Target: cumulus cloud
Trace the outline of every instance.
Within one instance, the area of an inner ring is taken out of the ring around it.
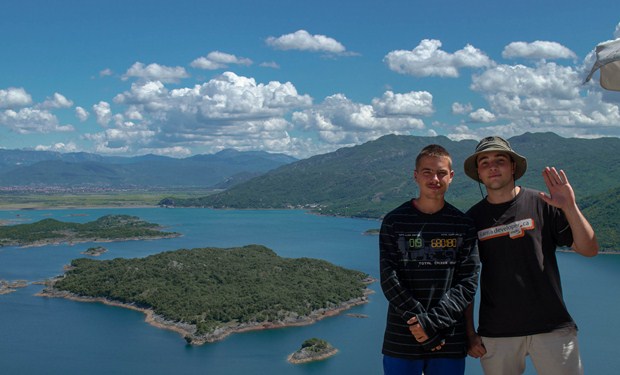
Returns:
[[[185,78],[190,77],[183,67],[169,67],[153,63],[145,66],[142,62],[137,62],[132,65],[122,77],[123,81],[132,78],[137,78],[144,81],[159,81],[167,83],[176,83]]]
[[[458,102],[454,102],[451,107],[451,110],[452,114],[459,115],[467,114],[467,113],[471,112],[473,108],[471,104],[470,103],[464,104]]]
[[[49,111],[35,108],[22,108],[17,111],[10,109],[0,112],[0,125],[6,127],[12,131],[21,134],[60,132],[67,132],[75,130],[72,125],[61,125],[55,115]]]
[[[430,93],[425,91],[419,92],[411,92],[403,94],[395,93],[387,90],[381,98],[374,98],[372,101],[372,106],[375,112],[379,116],[431,116],[434,112],[432,101],[433,97]]]
[[[101,100],[99,103],[95,104],[92,108],[95,113],[97,123],[103,126],[107,126],[110,121],[112,116],[110,104]]]
[[[225,53],[218,51],[214,51],[209,53],[206,57],[200,57],[194,60],[190,65],[195,68],[210,70],[223,69],[227,68],[231,65],[241,65],[248,66],[253,63],[251,59],[245,58],[241,58],[234,55]]]
[[[481,108],[469,114],[469,117],[471,121],[481,123],[489,123],[495,121],[496,119],[495,115],[492,113],[483,108]]]
[[[111,69],[107,68],[99,72],[99,76],[102,77],[104,77],[113,75],[113,71]]]
[[[52,151],[64,153],[70,152],[74,152],[78,151],[78,147],[77,146],[74,142],[70,142],[66,143],[59,142],[52,145],[37,145],[34,149],[38,151]]]
[[[421,119],[410,116],[402,116],[403,112],[411,111],[411,106],[404,110],[408,106],[401,107],[401,111],[396,111],[396,116],[389,116],[386,109],[387,98],[394,97],[394,94],[387,94],[381,99],[373,101],[382,112],[380,116],[374,107],[370,105],[355,103],[342,94],[336,94],[326,98],[322,103],[308,110],[295,112],[292,117],[292,121],[306,130],[318,133],[320,140],[329,144],[343,146],[359,144],[379,137],[386,134],[407,134],[413,130],[419,130],[424,128],[424,123]],[[414,106],[420,108],[419,103]]]
[[[552,131],[560,135],[572,137],[576,136],[585,137],[596,135],[612,134],[620,121],[619,106],[602,100],[601,91],[587,91],[584,96],[581,90],[581,76],[579,71],[572,67],[561,66],[551,62],[540,62],[532,67],[521,65],[499,65],[473,77],[471,88],[483,95],[497,121],[502,123],[503,132],[518,134],[528,131],[538,132],[545,131]],[[498,129],[486,128],[492,130]]]
[[[82,107],[78,106],[75,109],[75,114],[78,119],[82,122],[86,121],[89,117],[90,115],[88,111]]]
[[[100,133],[90,134],[86,137],[95,142],[100,152],[121,153],[127,150],[158,153],[155,149],[167,154],[185,155],[194,147],[216,149],[233,147],[239,149],[260,149],[277,152],[289,151],[300,142],[288,133],[292,126],[285,118],[290,111],[310,106],[312,102],[311,96],[299,94],[293,84],[274,81],[266,83],[257,83],[254,79],[237,75],[231,72],[227,72],[204,83],[189,87],[169,89],[161,82],[157,81],[132,83],[131,89],[117,95],[114,99],[115,106],[126,108],[122,113],[113,113],[110,103],[102,102],[93,107],[98,123],[109,127]]]
[[[62,95],[58,93],[54,93],[52,97],[46,99],[39,107],[47,109],[58,108],[69,108],[73,106],[73,102]]]
[[[27,106],[32,104],[32,99],[31,95],[27,93],[25,89],[11,87],[7,89],[0,89],[0,108],[15,108]]]
[[[389,52],[384,58],[384,60],[390,69],[398,73],[421,77],[430,76],[450,77],[454,78],[459,76],[459,69],[466,68],[482,68],[492,66],[494,63],[488,56],[478,49],[468,44],[464,48],[453,53],[448,53],[440,49],[442,43],[438,40],[426,39],[421,41],[419,45],[410,51],[406,50],[397,50]]]
[[[502,53],[502,57],[509,59],[521,58],[532,59],[574,59],[577,57],[575,53],[557,42],[543,41],[536,41],[531,43],[521,42],[513,42],[505,47]]]
[[[620,38],[620,23],[617,24],[615,29],[614,34],[613,33],[615,39]]]
[[[342,54],[346,52],[346,48],[341,43],[334,39],[323,35],[312,35],[305,30],[299,30],[295,32],[277,37],[270,36],[266,39],[266,43],[273,48],[281,50],[297,50],[315,52],[325,52],[335,54]]]

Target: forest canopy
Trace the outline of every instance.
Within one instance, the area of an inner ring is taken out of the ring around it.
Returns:
[[[194,325],[198,336],[207,334],[222,326],[247,323],[284,321],[309,315],[313,311],[332,308],[341,304],[364,296],[368,275],[361,272],[340,267],[323,260],[304,258],[282,258],[266,247],[258,245],[249,245],[241,248],[207,248],[183,249],[161,253],[142,258],[131,259],[95,260],[83,258],[73,260],[70,268],[63,277],[55,282],[54,289],[69,292],[79,296],[97,297],[134,305],[141,308],[150,309],[168,321]]]

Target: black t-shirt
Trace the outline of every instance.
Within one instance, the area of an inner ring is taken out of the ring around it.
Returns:
[[[474,220],[478,235],[480,257],[482,265],[480,281],[481,298],[479,320],[479,334],[483,336],[496,337],[508,337],[529,335],[548,332],[560,328],[575,325],[564,304],[560,276],[556,256],[556,247],[561,246],[569,246],[573,243],[572,233],[566,219],[561,210],[547,204],[538,196],[538,192],[530,189],[522,188],[519,193],[512,201],[500,204],[491,204],[484,198],[466,213]]]

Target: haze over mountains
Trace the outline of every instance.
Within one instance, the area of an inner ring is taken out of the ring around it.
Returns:
[[[214,154],[198,155],[182,159],[153,155],[133,157],[111,157],[88,153],[61,153],[45,151],[0,150],[0,186],[62,186],[71,187],[96,186],[110,188],[125,188],[129,187],[144,188],[176,188],[189,187],[224,188],[249,179],[279,166],[298,160],[284,154],[272,154],[260,151],[242,152],[229,149]]]

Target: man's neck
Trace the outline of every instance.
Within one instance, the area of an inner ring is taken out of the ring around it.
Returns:
[[[522,187],[513,185],[512,187],[506,189],[502,189],[492,190],[487,189],[487,202],[494,204],[499,204],[503,203],[508,202],[514,199],[520,191]]]
[[[444,199],[431,199],[420,197],[413,199],[413,203],[416,209],[426,214],[433,214],[439,211],[444,207],[445,201]]]

